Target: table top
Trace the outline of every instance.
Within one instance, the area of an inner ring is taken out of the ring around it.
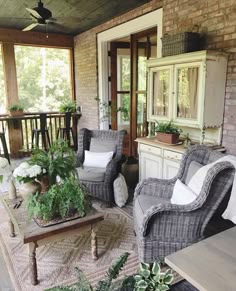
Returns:
[[[164,259],[166,263],[194,286],[200,290],[215,291],[236,291],[236,227],[231,228],[204,240],[168,256]]]
[[[7,195],[1,196],[1,200],[9,216],[20,236],[24,244],[46,238],[63,232],[72,230],[97,223],[98,222],[104,220],[104,213],[100,212],[93,208],[87,213],[85,217],[79,218],[54,225],[46,227],[39,227],[33,219],[29,219],[27,211],[23,202],[21,206],[15,209],[13,208],[17,201],[15,200],[10,200]]]

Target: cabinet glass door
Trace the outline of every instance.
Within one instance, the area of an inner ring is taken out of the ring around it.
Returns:
[[[197,120],[198,110],[199,80],[199,66],[194,66],[192,67],[178,67],[176,70],[176,76],[177,80],[176,84],[177,112],[177,118],[181,118]]]
[[[155,116],[164,117],[168,117],[169,113],[169,104],[170,88],[171,76],[171,72],[169,68],[165,68],[167,69],[162,69],[154,71],[152,74],[152,92],[153,92],[152,96],[152,100],[151,115]]]

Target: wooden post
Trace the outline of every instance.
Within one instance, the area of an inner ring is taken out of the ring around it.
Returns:
[[[3,65],[4,71],[5,83],[6,99],[7,97],[6,104],[7,108],[13,104],[19,103],[18,92],[17,80],[16,67],[15,59],[14,44],[10,43],[3,42],[2,45]],[[22,129],[20,120],[9,120],[8,126],[9,134],[9,145],[10,149],[11,157],[19,157],[19,150],[21,150],[23,142],[22,137]]]

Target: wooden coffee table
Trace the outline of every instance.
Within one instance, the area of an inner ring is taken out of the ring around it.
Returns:
[[[10,236],[15,238],[15,228],[18,235],[21,237],[23,244],[28,244],[29,254],[29,262],[31,281],[32,285],[37,285],[38,283],[37,267],[36,252],[37,247],[59,240],[72,235],[80,233],[83,231],[91,231],[91,251],[92,257],[95,261],[98,257],[97,250],[97,240],[95,230],[96,224],[104,219],[103,213],[99,212],[93,208],[87,213],[85,217],[72,220],[51,226],[45,227],[39,227],[33,219],[29,219],[26,209],[23,202],[19,208],[13,208],[14,206],[21,197],[19,197],[15,200],[10,200],[7,195],[0,198],[9,216],[9,220]]]

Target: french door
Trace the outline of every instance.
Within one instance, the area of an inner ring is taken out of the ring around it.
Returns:
[[[137,146],[135,140],[138,137],[142,137],[147,135],[147,81],[146,60],[152,58],[156,58],[157,29],[155,27],[132,35],[128,38],[115,42],[111,42],[111,103],[112,105],[111,128],[117,130],[126,129],[127,133],[124,144],[124,154],[137,156]]]

